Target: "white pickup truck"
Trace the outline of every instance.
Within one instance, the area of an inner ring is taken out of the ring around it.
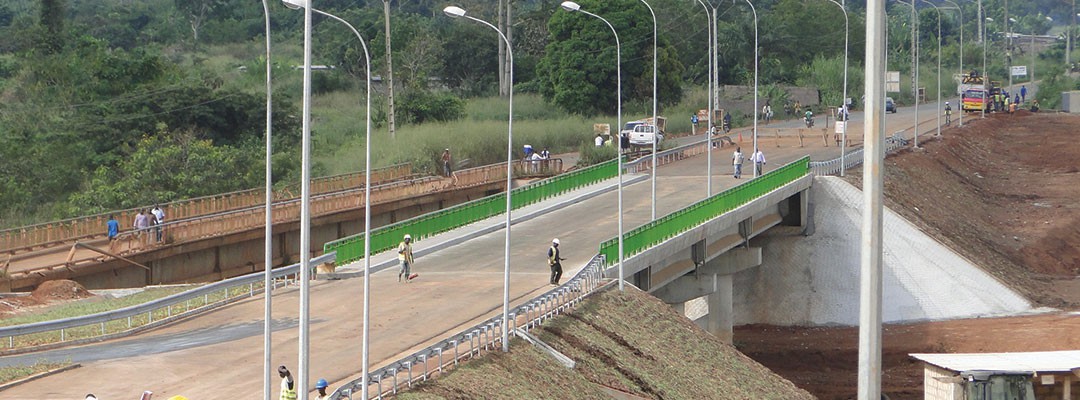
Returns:
[[[620,134],[629,138],[630,145],[635,146],[652,146],[655,142],[658,146],[663,139],[663,133],[662,128],[657,130],[657,126],[649,123],[651,121],[641,120],[627,122]]]

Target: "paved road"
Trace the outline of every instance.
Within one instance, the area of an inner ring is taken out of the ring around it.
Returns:
[[[0,358],[0,363],[71,359],[84,367],[35,381],[4,391],[4,399],[78,398],[91,391],[103,398],[133,398],[146,389],[163,398],[179,394],[192,398],[249,398],[258,396],[262,386],[262,299],[258,298],[128,339],[24,356]],[[498,231],[417,259],[416,268],[422,278],[411,284],[399,284],[393,271],[372,274],[371,363],[378,367],[492,315],[501,308],[504,232]],[[545,253],[552,237],[561,238],[568,276],[578,270],[595,254],[599,243],[616,235],[616,193],[610,192],[513,226],[511,299],[517,304],[549,289]],[[312,283],[311,367],[312,381],[320,376],[337,385],[355,377],[360,369],[360,314],[362,281],[355,279]],[[660,168],[657,181],[658,215],[666,214],[704,198],[705,156],[699,156]],[[274,302],[274,363],[296,367],[298,291],[293,288],[277,291]],[[644,182],[626,186],[624,194],[624,225],[627,230],[647,222],[649,214],[649,184]],[[771,168],[810,153],[814,159],[833,158],[838,150],[809,140],[804,148],[796,147],[797,141],[787,140],[779,147],[766,148]],[[730,148],[714,150],[712,179],[715,193],[741,182],[730,178]],[[888,116],[889,129],[898,130],[908,120],[904,112]],[[862,124],[854,123],[849,132],[856,135]]]

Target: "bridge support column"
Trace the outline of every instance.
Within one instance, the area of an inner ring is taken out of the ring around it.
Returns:
[[[725,343],[731,344],[733,337],[733,284],[732,275],[714,275],[716,291],[707,295],[708,308],[709,312],[707,316],[707,331],[717,337]]]
[[[680,315],[685,316],[685,309],[686,303],[684,302],[680,302],[678,303],[674,303],[670,304],[674,310],[680,314]]]

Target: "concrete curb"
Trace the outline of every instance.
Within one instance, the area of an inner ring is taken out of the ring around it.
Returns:
[[[615,184],[582,194],[520,216],[512,218],[512,225],[524,222],[609,192],[617,190],[617,184]],[[432,245],[414,252],[414,257],[426,255],[502,229],[505,223],[500,222]],[[328,273],[319,274],[319,279],[325,279],[329,280],[357,278],[363,276],[362,266],[359,261],[343,267],[340,269],[357,269],[357,271]],[[373,264],[371,273],[376,273],[397,265],[397,259],[392,259]],[[649,179],[648,175],[639,175],[628,178],[624,177],[623,185],[625,186]],[[356,264],[356,267],[349,267]]]
[[[29,382],[56,374],[64,372],[81,367],[81,364],[76,363],[63,367],[39,373],[14,381],[8,382],[0,385],[0,391],[1,391]]]

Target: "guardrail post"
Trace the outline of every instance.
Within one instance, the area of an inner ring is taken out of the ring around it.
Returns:
[[[249,284],[249,297],[254,297],[255,294],[254,289],[254,282],[250,283]]]
[[[417,356],[418,361],[423,364],[424,369],[423,380],[424,381],[426,381],[428,373],[427,356],[428,355],[422,354]]]
[[[436,348],[433,350],[437,353],[438,361],[438,370],[441,374],[443,371],[442,347],[438,347],[440,348]]]
[[[450,343],[452,344],[454,351],[454,365],[456,366],[457,364],[459,355],[458,354],[458,341],[456,340],[451,340]]]
[[[390,370],[388,371],[392,371],[392,375],[393,385],[391,390],[393,394],[397,394],[398,380],[397,382],[398,369],[397,367],[393,367],[388,369]],[[380,393],[381,391],[381,385],[380,387]],[[381,397],[381,392],[380,395]]]
[[[152,316],[153,312],[153,310],[149,311],[148,312],[148,324],[153,322]]]
[[[9,348],[14,348],[13,341],[13,336],[9,336]]]
[[[470,346],[469,348],[469,352],[470,358],[473,353],[474,346],[473,345],[473,333],[469,332],[471,333],[466,333],[465,337],[469,342]]]
[[[376,381],[378,393],[377,396],[378,399],[382,399],[382,394],[383,392],[381,384],[382,376],[371,376],[370,378]],[[350,400],[351,400],[351,394],[350,396]],[[366,400],[368,399],[363,399]]]
[[[105,323],[103,322],[102,321],[100,325],[101,331],[101,335],[104,336],[105,334]]]
[[[61,333],[61,337],[60,341],[62,342],[65,341],[65,329],[61,329],[60,331]]]
[[[410,389],[411,388],[412,378],[412,362],[410,361],[406,361],[402,363],[404,368],[407,370],[407,385]]]
[[[132,324],[131,323],[131,316],[128,316],[127,319],[127,328],[130,329],[131,329]]]
[[[516,313],[512,312],[508,314],[508,325],[510,328],[511,332],[515,330],[516,330]]]

